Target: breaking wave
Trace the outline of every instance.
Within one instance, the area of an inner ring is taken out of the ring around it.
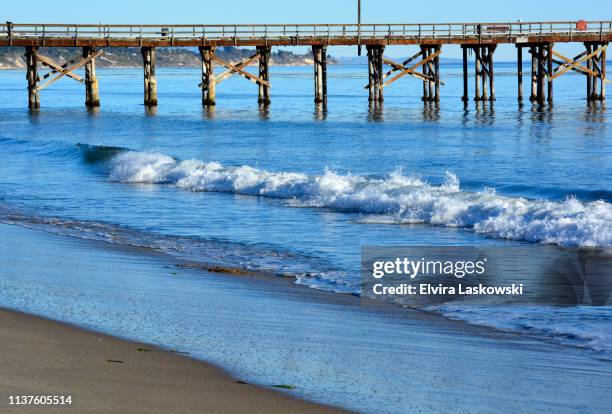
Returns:
[[[95,146],[86,144],[82,144],[78,143],[76,147],[81,154],[85,163],[92,164],[108,161],[117,155],[128,150],[122,147],[110,146],[105,146],[99,145]]]
[[[221,192],[284,199],[289,206],[326,208],[362,214],[361,223],[424,224],[463,228],[492,237],[567,246],[590,247],[612,247],[612,204],[602,200],[585,202],[570,197],[562,201],[537,200],[499,195],[492,189],[471,192],[461,190],[459,179],[448,171],[442,185],[431,185],[418,177],[405,175],[398,169],[382,179],[348,174],[340,174],[327,170],[320,175],[310,175],[294,172],[272,172],[248,166],[227,167],[215,162],[188,160],[181,161],[159,153],[127,151],[117,153],[109,161],[111,180],[129,183],[155,183],[172,185],[182,189],[194,191]]]
[[[427,309],[441,314],[451,319],[461,320],[474,325],[485,326],[499,330],[543,337],[562,344],[591,349],[598,352],[608,360],[612,356],[612,329],[610,322],[612,315],[612,306],[583,306],[561,307],[535,306],[480,306],[455,304],[451,303]]]

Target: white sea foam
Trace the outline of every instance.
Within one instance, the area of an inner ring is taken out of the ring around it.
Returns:
[[[505,331],[532,334],[547,337],[552,340],[568,345],[583,347],[603,352],[609,355],[612,353],[612,325],[610,321],[612,317],[612,306],[583,306],[561,307],[535,306],[482,306],[455,304],[454,303],[428,308],[452,319],[462,320],[472,324],[489,327]]]
[[[312,176],[294,172],[272,172],[248,166],[225,167],[218,163],[193,160],[179,161],[162,154],[132,151],[119,154],[111,160],[110,178],[115,181],[141,183],[167,183],[186,190],[223,192],[285,199],[289,205],[304,207],[318,207],[362,213],[364,222],[396,223],[417,223],[464,228],[494,237],[571,246],[612,247],[612,204],[602,201],[583,202],[573,198],[560,202],[501,196],[492,189],[475,192],[461,191],[458,177],[447,171],[444,183],[438,186],[432,185],[416,177],[406,176],[399,169],[381,180],[348,174],[343,175],[327,170],[322,174]]]

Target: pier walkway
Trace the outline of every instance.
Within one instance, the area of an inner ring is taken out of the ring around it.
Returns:
[[[523,50],[531,56],[529,75],[531,87],[529,100],[542,106],[553,101],[553,80],[571,70],[586,77],[586,98],[588,102],[605,100],[606,74],[606,49],[612,38],[612,21],[579,21],[498,23],[500,22],[397,24],[282,24],[194,25],[21,24],[8,22],[0,25],[0,46],[25,47],[29,101],[29,108],[40,108],[40,91],[64,76],[68,76],[85,85],[86,105],[92,108],[100,104],[94,60],[108,47],[140,47],[142,52],[144,72],[144,103],[148,106],[157,106],[157,85],[155,69],[157,47],[198,47],[202,58],[202,103],[206,106],[216,105],[216,84],[233,75],[239,75],[259,85],[258,101],[262,104],[269,104],[271,83],[268,66],[271,47],[277,46],[308,46],[312,48],[314,65],[314,98],[316,103],[327,105],[327,47],[332,46],[365,46],[368,58],[369,100],[375,104],[382,102],[384,89],[406,75],[415,77],[423,82],[423,102],[439,102],[442,83],[439,63],[443,45],[460,45],[463,50],[463,100],[495,101],[494,53],[498,44],[515,44],[517,52],[518,99],[523,100]],[[226,62],[215,55],[215,48],[222,46],[256,47],[256,54],[237,64]],[[69,62],[56,62],[39,52],[40,47],[81,47],[83,53]],[[390,45],[419,45],[419,51],[404,62],[396,62],[384,56],[384,48]],[[571,42],[584,45],[583,53],[567,58],[554,49],[554,44]],[[474,93],[471,97],[468,90],[468,52],[474,53]],[[258,75],[247,71],[246,66],[258,63]],[[41,77],[37,72],[40,65],[50,71]],[[84,80],[73,71],[85,67]],[[215,76],[215,66],[222,66],[225,70]]]

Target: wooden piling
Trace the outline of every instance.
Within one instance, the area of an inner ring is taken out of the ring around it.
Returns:
[[[214,74],[214,67],[212,58],[215,52],[215,46],[200,46],[199,49],[202,61],[202,73],[201,77],[202,81],[202,103],[203,107],[216,106],[216,82]]]
[[[313,59],[314,79],[314,103],[321,103],[322,101],[321,91],[322,87],[320,79],[320,67],[319,69],[320,56],[318,47],[313,45],[312,48]]]
[[[427,101],[429,100],[429,81],[430,80],[426,79],[429,75],[429,70],[428,65],[424,64],[423,66],[422,64],[422,72],[425,78],[424,77],[423,84],[423,92],[422,101],[426,102]],[[422,59],[425,60],[428,56],[428,48],[425,46],[420,46],[422,53]]]
[[[534,46],[530,46],[531,61],[531,86],[530,101],[532,102],[536,101],[537,85],[537,48]]]
[[[593,66],[598,75],[594,77],[593,82],[593,96],[592,100],[596,101],[599,98],[600,84],[601,77],[599,56],[597,54],[593,56]],[[601,46],[598,44],[592,46],[594,51]]]
[[[374,101],[374,73],[373,51],[370,46],[366,46],[366,50],[368,59],[368,84],[369,100],[370,102]]]
[[[435,57],[434,61],[435,83],[435,92],[434,101],[439,103],[440,99],[440,71],[439,54]],[[433,49],[436,54],[440,51],[441,47],[442,46],[438,45]]]
[[[481,96],[480,89],[482,81],[481,79],[482,75],[481,61],[480,56],[480,50],[478,47],[474,48],[475,60],[475,94],[474,101],[481,101]]]
[[[587,102],[590,102],[592,99],[592,84],[594,80],[592,76],[588,72],[586,75],[587,84],[586,89],[587,98]],[[589,71],[593,69],[592,66],[592,61],[589,57],[586,61],[587,68]],[[591,45],[587,43],[585,43],[585,44],[587,55],[591,53],[592,53]]]
[[[481,60],[481,70],[482,88],[482,92],[481,101],[488,101],[488,94],[487,87],[489,74],[488,69],[488,49],[485,47],[479,47],[479,53]]]
[[[269,81],[269,62],[271,50],[271,46],[258,46],[257,51],[259,54],[259,77],[267,82]],[[259,82],[258,103],[265,105],[269,105],[271,101],[270,96],[270,86]]]
[[[144,77],[144,105],[150,107],[157,106],[158,102],[157,97],[157,84],[155,72],[156,58],[156,49],[153,47],[142,47],[141,52],[143,57]]]
[[[376,48],[377,52],[376,70],[377,74],[377,82],[375,86],[377,91],[376,96],[377,94],[378,102],[383,102],[384,99],[383,94],[383,62],[384,46],[379,46]]]
[[[327,101],[327,92],[326,59],[326,47],[324,46],[314,45],[316,46],[312,46],[314,65],[314,76],[315,80],[314,85],[314,103],[326,105]]]
[[[495,87],[494,76],[494,58],[493,58],[496,47],[494,44],[493,46],[489,46],[488,56],[489,76],[489,82],[490,94],[489,101],[496,101]]]
[[[369,100],[375,102],[384,102],[382,81],[383,77],[383,60],[384,46],[378,45],[367,45],[368,55],[369,79]]]
[[[95,59],[92,59],[85,64],[85,90],[86,94],[85,105],[90,108],[96,107],[100,107],[99,90],[95,67]],[[96,53],[95,47],[91,47],[83,47],[83,57],[84,59],[88,58]]]
[[[321,56],[321,63],[322,81],[322,85],[323,91],[322,89],[323,97],[323,104],[326,105],[327,103],[327,47],[323,47],[322,49]]]
[[[463,63],[463,94],[462,101],[467,103],[468,99],[468,50],[466,45],[462,45]]]
[[[37,62],[36,53],[37,47],[32,46],[28,46],[26,49],[26,77],[28,85],[28,105],[30,110],[38,110],[40,107],[39,93],[37,89],[38,84],[38,80]]]
[[[550,105],[553,101],[553,81],[550,79],[553,74],[553,47],[554,47],[553,43],[548,43],[546,50],[547,52],[546,58],[547,64],[547,94],[548,92],[547,100]]]
[[[593,71],[598,75],[592,75],[592,82],[591,101],[599,100],[599,93],[601,84],[600,83],[602,77],[601,70],[601,59],[600,61],[601,52],[598,54],[594,54],[591,58],[591,67]],[[598,43],[591,43],[591,49],[590,53],[593,53],[602,46]]]
[[[461,45],[464,50],[464,77],[463,81],[464,95],[464,101],[468,100],[467,65],[467,56],[466,52],[468,48],[472,49],[474,53],[475,80],[474,85],[474,101],[494,101],[496,98],[495,92],[494,73],[493,57],[496,45],[477,45],[473,46]]]
[[[522,59],[523,55],[522,50],[522,46],[517,45],[517,78],[518,96],[518,100],[520,103],[523,99],[523,95],[522,93],[523,89],[522,85],[523,77],[523,61]]]
[[[600,94],[599,98],[601,101],[605,101],[606,93],[606,49],[604,49],[601,53],[601,62],[600,66],[601,72],[601,83]]]
[[[597,75],[593,75],[592,84],[592,91],[591,100],[594,101],[598,100],[599,96],[599,82],[601,78],[600,63],[598,53],[596,53],[597,49],[600,48],[600,44],[596,43],[591,43],[591,52],[595,54],[591,57],[592,69]]]
[[[544,105],[544,78],[543,61],[543,57],[544,49],[542,44],[537,45],[537,78],[536,99],[539,105]]]
[[[431,60],[427,63],[428,69],[428,73],[430,77],[429,81],[428,82],[428,97],[430,102],[435,100],[435,81],[433,80],[435,77],[435,69],[434,65]],[[434,51],[433,47],[428,47],[428,56],[432,55]]]

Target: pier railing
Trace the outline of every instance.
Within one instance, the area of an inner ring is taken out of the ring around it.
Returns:
[[[570,71],[587,76],[587,102],[604,101],[606,84],[606,51],[612,39],[612,20],[600,21],[579,20],[554,22],[508,22],[372,24],[258,24],[223,25],[109,24],[32,24],[7,22],[0,25],[0,46],[25,47],[29,109],[39,109],[39,91],[66,76],[85,84],[87,107],[99,106],[98,87],[95,72],[95,59],[109,47],[140,47],[143,61],[145,94],[144,103],[148,107],[157,105],[157,83],[155,75],[156,48],[169,46],[197,47],[202,61],[202,81],[198,85],[202,92],[202,104],[207,107],[215,106],[216,84],[235,74],[258,84],[258,103],[265,105],[270,102],[269,68],[271,49],[276,46],[311,46],[315,73],[315,103],[326,105],[327,96],[327,47],[335,45],[366,45],[368,59],[368,100],[375,105],[383,102],[383,89],[407,75],[423,81],[423,102],[438,103],[440,99],[440,57],[443,45],[461,45],[463,57],[463,101],[468,102],[468,54],[473,51],[475,80],[474,101],[495,101],[494,70],[493,55],[499,43],[516,45],[519,101],[522,100],[523,50],[527,48],[531,59],[531,101],[543,106],[545,102],[552,103],[554,79]],[[237,63],[223,60],[216,52],[222,46],[247,46],[256,48],[255,53]],[[400,63],[383,56],[386,45],[418,45],[420,51]],[[65,62],[55,61],[39,47],[82,47],[77,57]],[[585,50],[573,57],[566,57],[553,48],[563,42],[581,43]],[[258,76],[245,69],[258,60]],[[214,65],[225,67],[224,72],[214,75]],[[85,70],[85,79],[73,72],[81,67]],[[50,71],[41,77],[38,73],[39,67]]]
[[[144,25],[122,24],[36,24],[6,23],[0,24],[0,37],[24,39],[30,38],[41,39],[71,38],[85,40],[117,39],[138,40],[201,40],[210,41],[232,39],[236,41],[263,40],[278,40],[290,42],[294,39],[327,39],[331,42],[346,39],[369,40],[409,39],[417,41],[423,39],[457,39],[476,38],[501,42],[524,36],[563,36],[571,39],[573,35],[612,35],[612,21],[560,21],[562,22],[461,23],[355,24],[264,24],[214,25],[184,25],[148,24]]]

